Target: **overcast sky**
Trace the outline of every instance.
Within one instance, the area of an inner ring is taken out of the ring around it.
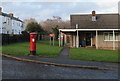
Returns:
[[[95,13],[118,13],[118,1],[120,0],[106,0],[108,1],[102,0],[89,2],[84,0],[85,1],[79,2],[74,2],[76,1],[72,2],[19,2],[21,1],[17,2],[2,2],[2,4],[3,12],[8,13],[14,13],[14,16],[17,17],[18,17],[23,20],[26,19],[30,18],[34,18],[38,21],[45,20],[48,18],[52,18],[52,16],[58,16],[62,17],[63,20],[69,20],[70,14],[81,14],[86,13],[87,15],[87,13],[91,14],[91,11],[94,10],[97,12]]]

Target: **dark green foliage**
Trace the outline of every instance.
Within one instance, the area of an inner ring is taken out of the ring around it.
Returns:
[[[41,25],[36,22],[32,22],[28,24],[26,28],[26,32],[27,31],[31,33],[32,32],[37,32],[35,33],[42,32],[43,32],[43,30],[41,26]]]
[[[2,45],[14,43],[18,42],[22,42],[29,41],[29,34],[27,32],[26,34],[16,35],[3,34],[2,35]]]
[[[28,35],[29,33],[26,31],[25,31],[20,32],[24,35]]]

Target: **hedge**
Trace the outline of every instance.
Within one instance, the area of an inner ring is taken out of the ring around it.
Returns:
[[[2,45],[11,44],[11,43],[20,42],[25,42],[30,40],[29,34],[14,35],[4,34],[2,34]]]

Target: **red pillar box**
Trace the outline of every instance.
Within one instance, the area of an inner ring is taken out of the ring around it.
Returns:
[[[36,55],[36,35],[38,34],[34,33],[30,33],[30,55]]]

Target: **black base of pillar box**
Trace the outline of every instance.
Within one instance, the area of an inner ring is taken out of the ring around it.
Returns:
[[[30,55],[36,55],[36,51],[30,51]]]

